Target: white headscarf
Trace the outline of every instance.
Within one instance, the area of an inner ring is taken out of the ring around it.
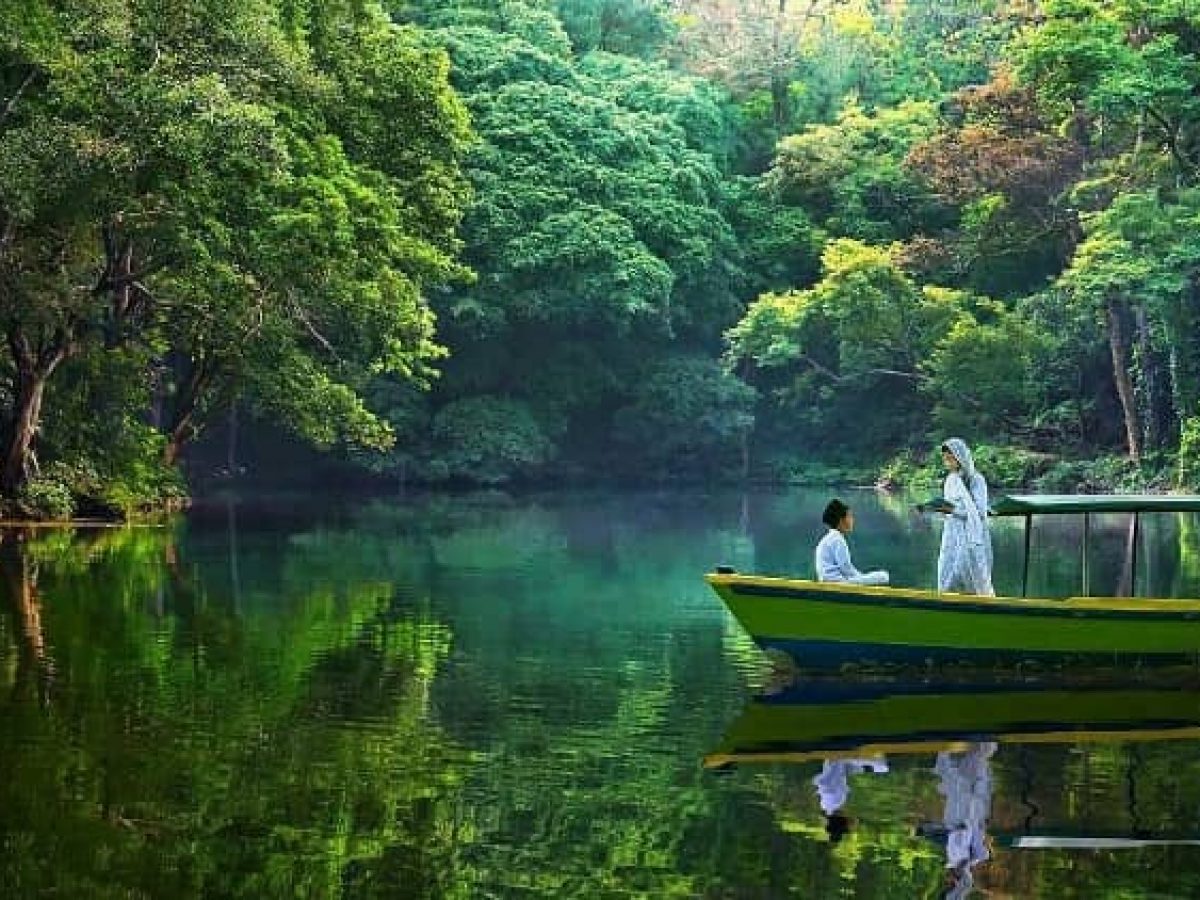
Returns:
[[[970,487],[977,473],[973,462],[973,458],[969,449],[964,441],[958,438],[950,438],[942,444],[954,457],[960,465],[960,473],[966,485]]]

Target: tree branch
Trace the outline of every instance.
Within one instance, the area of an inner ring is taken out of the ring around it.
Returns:
[[[1168,147],[1172,156],[1181,167],[1186,170],[1195,171],[1198,167],[1196,161],[1188,157],[1179,146],[1179,125],[1171,122],[1151,106],[1146,106],[1145,113],[1156,122],[1163,130],[1167,139]]]
[[[342,360],[335,347],[319,332],[315,326],[307,316],[299,304],[293,305],[293,311],[296,317],[310,334],[320,345],[324,350],[334,357],[337,362],[341,363]]]
[[[881,375],[901,378],[922,383],[929,383],[934,380],[931,376],[918,372],[909,372],[885,368],[871,368],[849,375],[840,374],[808,356],[802,356],[801,361],[807,364],[813,369],[836,383],[844,383],[869,375]]]
[[[0,112],[0,126],[2,126],[15,109],[18,102],[23,94],[33,82],[39,72],[36,68],[32,68],[14,93],[7,101],[4,107]]]

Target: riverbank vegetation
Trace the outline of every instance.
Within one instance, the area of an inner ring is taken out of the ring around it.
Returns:
[[[995,483],[1061,490],[1200,485],[1200,244],[1192,236],[1200,211],[1200,14],[1173,0],[850,0],[408,0],[341,2],[222,0],[183,7],[144,0],[0,1],[0,490],[10,515],[132,514],[177,503],[207,474],[448,484],[847,478],[910,484],[931,476],[929,448],[951,432],[978,446]]]

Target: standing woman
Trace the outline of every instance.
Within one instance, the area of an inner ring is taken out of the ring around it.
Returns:
[[[938,567],[938,591],[953,591],[989,596],[995,596],[991,575],[993,558],[988,518],[988,491],[985,479],[976,471],[970,451],[962,440],[952,437],[941,446],[942,459],[948,470],[943,489],[943,496],[954,508],[945,515]]]

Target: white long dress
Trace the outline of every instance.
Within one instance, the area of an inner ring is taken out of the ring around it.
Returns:
[[[940,591],[953,591],[994,597],[991,574],[993,561],[990,531],[987,520],[988,490],[985,479],[975,470],[970,453],[963,441],[952,439],[946,444],[960,464],[960,470],[949,474],[944,481],[943,495],[954,507],[953,511],[945,515],[938,564],[938,586]]]

